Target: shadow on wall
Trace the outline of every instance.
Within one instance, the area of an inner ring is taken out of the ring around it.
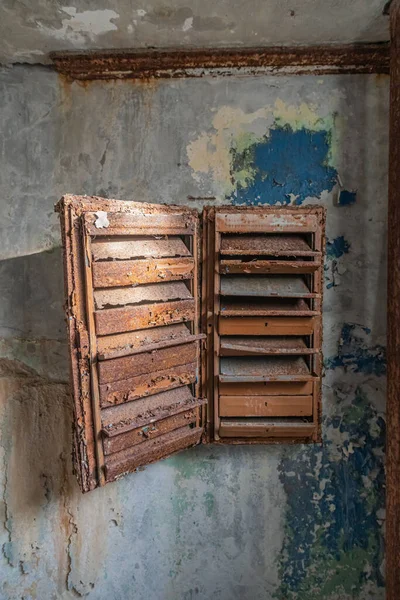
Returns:
[[[66,357],[66,333],[62,306],[64,297],[61,249],[0,262],[0,279],[3,283],[0,306],[0,322],[2,354],[0,361],[0,453],[4,466],[0,476],[3,480],[4,520],[6,531],[6,542],[3,546],[3,555],[11,566],[23,565],[29,548],[30,553],[45,529],[50,528],[52,519],[56,520],[55,531],[60,530],[60,514],[57,510],[58,504],[64,504],[67,498],[78,491],[71,467],[72,429],[72,400],[69,387]],[[61,515],[61,529],[67,534],[69,527],[69,516],[63,511]]]

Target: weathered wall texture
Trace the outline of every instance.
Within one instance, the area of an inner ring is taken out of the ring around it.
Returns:
[[[147,0],[132,2],[128,0],[76,0],[72,3],[55,2],[50,0],[31,0],[27,2],[11,0],[2,0],[0,26],[0,63],[16,63],[20,62],[49,63],[48,53],[53,50],[162,47],[251,46],[335,43],[374,42],[387,41],[389,37],[388,17],[383,14],[387,0],[310,0],[245,0],[233,2],[229,0]]]
[[[66,84],[45,67],[16,67],[2,72],[0,216],[0,357],[0,599],[48,600],[77,598],[128,600],[383,600],[383,582],[385,343],[385,248],[387,180],[388,78],[372,76],[204,79],[133,84],[129,82]],[[126,199],[183,203],[199,207],[206,203],[296,203],[321,202],[328,207],[324,345],[325,357],[323,447],[205,447],[190,450],[82,497],[70,472],[71,410],[62,305],[63,297],[60,237],[53,205],[64,192],[95,194]]]

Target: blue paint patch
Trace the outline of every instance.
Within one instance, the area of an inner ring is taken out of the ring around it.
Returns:
[[[347,206],[355,204],[356,202],[357,191],[355,191],[341,190],[338,199],[338,203],[336,203],[340,206]]]
[[[385,347],[380,345],[370,346],[368,343],[368,337],[371,333],[371,329],[352,323],[347,323],[343,325],[338,346],[338,355],[328,358],[324,362],[325,368],[330,369],[341,367],[347,371],[351,371],[357,373],[364,373],[370,375],[382,376],[386,374],[386,351]]]
[[[295,131],[289,126],[275,128],[271,130],[269,136],[265,136],[262,141],[257,142],[242,152],[233,149],[231,172],[233,182],[236,183],[236,189],[231,198],[232,204],[247,204],[251,205],[262,204],[273,205],[277,204],[286,205],[290,203],[292,195],[296,198],[293,203],[300,206],[307,197],[319,197],[324,190],[331,191],[337,181],[337,173],[335,169],[328,165],[328,156],[330,148],[330,134],[326,131],[312,131],[305,128]],[[249,172],[248,184],[236,182],[235,173]]]
[[[344,255],[348,253],[350,249],[350,244],[345,240],[344,236],[339,236],[332,240],[327,240],[326,247],[326,258],[329,260],[337,259]]]
[[[385,440],[385,423],[359,387],[351,404],[346,406],[341,414],[325,420],[324,429],[334,434],[326,438],[322,447],[309,447],[282,460],[279,468],[280,478],[286,493],[288,504],[285,537],[279,565],[280,577],[280,586],[274,597],[280,600],[320,600],[332,597],[359,597],[364,584],[371,583],[378,587],[384,587],[381,566],[384,554],[382,533],[377,513],[385,507],[384,485],[385,479],[383,459]]]

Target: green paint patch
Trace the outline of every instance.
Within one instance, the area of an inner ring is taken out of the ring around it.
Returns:
[[[310,447],[283,459],[280,468],[280,478],[288,498],[284,544],[279,563],[280,585],[274,597],[278,600],[342,600],[364,598],[364,589],[382,589],[384,585],[381,568],[384,556],[380,514],[385,505],[383,456],[385,439],[385,423],[369,400],[362,388],[358,388],[353,399],[340,410],[338,405],[338,415],[325,419],[324,426],[325,435],[323,447]],[[292,478],[288,474],[294,472],[298,475]]]
[[[211,517],[214,511],[215,505],[215,500],[214,495],[210,492],[206,492],[204,495],[204,503],[207,517]]]

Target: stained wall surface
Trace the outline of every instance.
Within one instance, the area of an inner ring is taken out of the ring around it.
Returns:
[[[1,73],[0,286],[0,599],[50,600],[86,597],[92,600],[383,600],[384,451],[385,409],[385,272],[388,130],[388,78],[383,76],[326,76],[209,78],[151,82],[66,83],[48,67],[15,66]],[[142,201],[188,204],[200,209],[205,204],[323,204],[328,208],[324,298],[323,446],[201,447],[184,452],[89,494],[82,496],[71,472],[71,418],[65,326],[63,320],[63,284],[59,226],[52,205],[66,192]]]

